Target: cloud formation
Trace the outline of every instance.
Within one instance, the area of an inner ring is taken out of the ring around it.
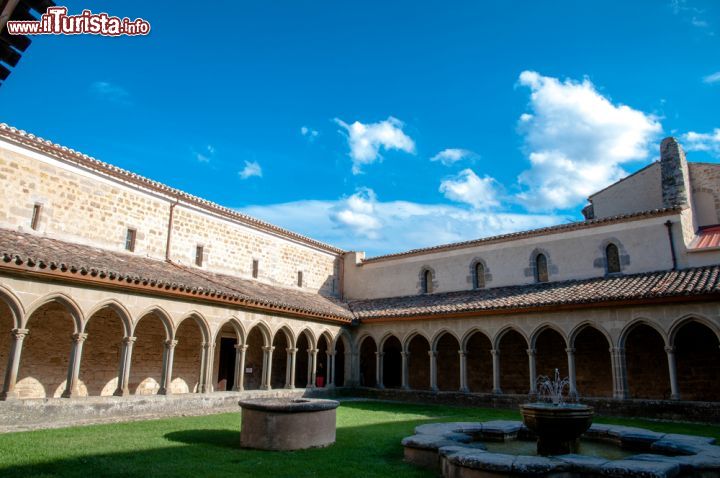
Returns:
[[[581,204],[588,195],[627,175],[622,165],[628,162],[647,159],[650,145],[654,143],[663,128],[656,117],[621,104],[615,104],[598,92],[588,78],[580,82],[569,79],[563,81],[531,71],[523,71],[519,78],[519,85],[529,88],[531,93],[529,106],[532,112],[520,116],[518,127],[525,140],[525,145],[531,166],[517,178],[523,191],[516,196],[519,202],[530,211],[564,209]]]
[[[353,163],[352,170],[353,174],[361,174],[363,166],[371,164],[381,159],[380,150],[400,150],[411,154],[415,154],[415,142],[403,132],[404,123],[391,116],[386,120],[375,123],[364,124],[358,121],[349,124],[335,117],[335,122],[343,128],[343,132],[346,134],[350,150],[349,154]]]
[[[247,179],[251,177],[262,177],[262,171],[261,167],[257,161],[253,161],[251,162],[246,160],[244,168],[238,172],[239,176],[243,179]]]
[[[688,151],[704,151],[720,159],[720,128],[716,128],[710,133],[706,133],[688,132],[682,136],[683,142],[683,147]]]
[[[703,82],[709,84],[720,83],[720,71],[713,73],[704,77],[703,78]]]
[[[455,176],[446,179],[441,182],[439,190],[450,200],[467,204],[478,210],[487,210],[501,207],[500,198],[500,185],[494,178],[487,176],[481,178],[472,170],[468,168],[463,170]]]
[[[244,213],[259,218],[345,249],[366,251],[369,256],[473,239],[552,225],[568,220],[566,216],[547,214],[523,214],[470,210],[465,207],[442,204],[426,204],[404,201],[380,201],[371,189],[360,189],[354,195],[336,200],[309,200],[267,205],[250,206],[240,210]]]
[[[300,129],[301,135],[305,137],[310,141],[314,141],[315,138],[319,135],[318,131],[313,129],[306,126],[302,126]]]
[[[119,104],[130,104],[130,99],[131,97],[129,92],[120,86],[104,81],[96,81],[90,85],[90,90],[91,94],[100,99]]]
[[[204,163],[208,163],[211,159],[215,152],[215,148],[212,145],[208,145],[200,151],[193,150],[193,154],[198,162]]]
[[[449,166],[457,162],[467,158],[477,157],[477,154],[469,150],[463,149],[453,148],[449,148],[444,150],[437,153],[437,154],[430,158],[431,161],[437,161],[441,162],[444,166]]]

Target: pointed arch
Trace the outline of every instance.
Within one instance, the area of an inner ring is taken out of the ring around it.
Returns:
[[[687,314],[674,320],[670,327],[668,335],[668,345],[673,346],[675,345],[675,341],[678,331],[684,326],[693,321],[705,326],[713,332],[718,340],[720,341],[720,328],[714,323],[702,315],[696,314]]]
[[[304,326],[297,335],[296,340],[296,346],[300,339],[304,334],[308,342],[309,347],[307,348],[313,349],[317,347],[317,338],[311,328],[307,326]]]
[[[132,335],[135,335],[139,324],[146,316],[155,316],[159,318],[163,325],[166,335],[166,340],[173,340],[175,328],[172,319],[169,313],[159,306],[151,306],[138,315],[135,321],[132,325]]]
[[[246,334],[242,322],[235,316],[230,316],[218,325],[217,329],[212,339],[216,342],[225,326],[230,325],[233,329],[236,335],[237,343],[240,344],[245,344]]]
[[[442,328],[436,333],[430,342],[431,347],[431,351],[437,352],[438,342],[442,339],[445,334],[449,334],[451,336],[460,344],[460,340],[456,334],[450,330],[446,328]]]
[[[22,303],[12,290],[0,284],[0,301],[4,302],[10,310],[13,320],[14,328],[22,328],[23,324],[23,319],[25,316],[25,312]]]
[[[609,333],[605,328],[598,324],[593,322],[587,321],[583,321],[575,326],[568,335],[568,346],[575,349],[575,343],[577,336],[587,328],[592,328],[596,330],[604,336],[608,343],[609,347],[613,347],[616,345],[614,341]]]
[[[28,321],[32,318],[33,314],[46,305],[54,302],[59,304],[66,309],[73,319],[75,329],[73,333],[79,333],[83,330],[84,316],[80,307],[71,297],[62,293],[51,293],[34,301],[28,308],[24,318],[23,328],[27,328]]]
[[[287,347],[293,347],[296,342],[295,334],[293,332],[291,328],[288,324],[283,324],[276,330],[272,337],[273,341],[277,338],[278,334],[282,332],[287,340]]]
[[[478,333],[484,336],[490,344],[494,343],[492,341],[491,335],[486,331],[477,327],[473,327],[465,332],[460,341],[461,349],[462,351],[467,352],[467,346],[469,341],[474,334]]]
[[[382,351],[385,345],[386,341],[390,339],[390,338],[394,338],[400,341],[398,337],[395,333],[391,331],[392,332],[387,332],[378,343],[378,351]]]
[[[566,334],[564,330],[563,330],[555,324],[547,322],[536,327],[530,335],[529,346],[531,349],[536,347],[538,337],[545,331],[549,329],[554,331],[558,333],[564,340],[565,348],[569,347],[569,341]]]
[[[342,341],[345,348],[347,352],[351,352],[352,345],[352,341],[350,335],[345,329],[341,328],[334,338],[332,344],[333,350],[337,350],[337,345]]]
[[[669,345],[667,334],[660,326],[649,319],[645,318],[636,318],[625,325],[621,331],[618,341],[618,346],[624,348],[628,336],[633,329],[641,325],[645,325],[655,330],[662,338],[665,346]]]
[[[525,341],[526,346],[529,346],[529,339],[523,330],[513,325],[507,325],[499,330],[492,339],[493,348],[497,350],[499,349],[499,344],[503,337],[509,332],[517,332]]]
[[[123,325],[123,331],[125,336],[129,336],[132,330],[132,318],[130,313],[125,306],[115,299],[107,299],[95,305],[87,314],[83,329],[84,333],[87,329],[89,323],[96,314],[104,309],[110,309],[118,315]]]
[[[259,331],[263,339],[263,346],[270,346],[272,342],[273,335],[269,326],[264,321],[260,320],[248,328],[247,333],[247,338],[256,329]]]
[[[408,333],[405,337],[402,342],[404,352],[409,352],[409,346],[412,340],[417,336],[419,336],[425,339],[429,348],[432,341],[423,331],[415,329]]]
[[[191,319],[195,321],[199,328],[202,335],[202,340],[209,343],[212,336],[210,332],[210,327],[208,323],[203,314],[195,310],[193,310],[184,314],[175,327],[174,332],[177,333],[177,331],[180,327],[186,320]]]
[[[580,396],[589,397],[613,397],[613,376],[611,352],[613,342],[608,332],[597,324],[586,321],[575,326],[569,335],[569,347],[574,350],[577,392]]]

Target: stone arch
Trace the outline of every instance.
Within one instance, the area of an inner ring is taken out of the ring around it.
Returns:
[[[646,319],[638,319],[627,325],[621,334],[619,342],[625,351],[625,359],[627,375],[629,398],[664,399],[670,398],[670,389],[668,363],[665,348],[667,344],[667,339],[662,329]]]
[[[570,348],[574,348],[577,391],[580,396],[595,397],[612,397],[613,391],[612,361],[610,353],[612,341],[608,333],[600,326],[589,322],[585,322],[574,328],[569,337]]]
[[[412,389],[430,389],[430,360],[429,353],[431,350],[431,340],[424,334],[418,331],[414,331],[406,338],[405,349],[407,354],[408,380],[408,386]]]
[[[479,257],[475,257],[470,263],[468,281],[471,285],[473,289],[481,289],[486,288],[488,284],[492,281],[492,274],[485,260]],[[481,266],[483,273],[480,277],[478,273],[479,266]]]
[[[328,375],[330,371],[332,359],[330,354],[332,350],[332,346],[333,340],[332,336],[328,330],[325,330],[319,335],[316,347],[318,351],[316,369],[316,386],[321,387],[325,387],[328,383]]]
[[[460,357],[459,353],[461,348],[459,339],[455,334],[448,330],[444,330],[436,335],[433,341],[433,349],[436,354],[437,384],[438,390],[445,391],[458,391],[460,388]]]
[[[139,315],[133,325],[132,334],[136,339],[133,348],[128,387],[136,395],[146,395],[157,394],[163,385],[161,381],[166,344],[174,338],[174,331],[172,320],[165,310],[156,306],[147,309]]]
[[[687,314],[673,321],[672,325],[670,327],[667,341],[670,346],[675,346],[675,341],[677,333],[683,326],[691,322],[696,322],[703,325],[713,332],[717,339],[720,341],[720,329],[715,323],[703,316],[698,314]]]
[[[409,347],[411,341],[418,335],[425,339],[428,344],[428,350],[430,350],[431,337],[429,337],[423,332],[419,330],[413,330],[406,335],[402,342],[403,346],[403,351],[410,353],[408,346]]]
[[[529,339],[523,330],[513,325],[508,325],[499,330],[492,339],[493,347],[495,350],[499,349],[499,344],[504,335],[510,332],[516,332],[525,340],[525,344],[529,346]]]
[[[671,341],[675,355],[678,390],[681,400],[692,400],[717,401],[720,394],[720,383],[718,379],[720,375],[720,343],[715,328],[708,325],[708,321],[700,318],[689,317],[676,323],[671,333]]]
[[[311,350],[316,349],[316,340],[313,331],[308,327],[304,327],[297,335],[295,348],[297,348],[296,356],[295,387],[300,388],[304,388],[311,385]]]
[[[392,333],[390,333],[383,338],[381,343],[382,359],[382,385],[387,388],[400,388],[402,381],[402,360],[401,356],[402,348],[402,344],[397,336]]]
[[[9,311],[13,322],[13,328],[23,328],[23,319],[26,315],[22,303],[12,290],[0,284],[0,302],[5,304]]]
[[[593,322],[585,321],[577,325],[572,329],[568,335],[568,341],[569,347],[575,348],[575,341],[577,337],[585,328],[590,327],[596,330],[604,336],[607,341],[609,347],[615,346],[613,339],[607,330],[599,324]]]
[[[18,377],[15,390],[20,398],[46,398],[59,397],[65,392],[73,340],[73,336],[82,330],[83,317],[79,307],[71,298],[62,294],[50,294],[37,300],[28,308],[24,321],[23,328],[29,329],[30,333],[24,340],[22,358],[18,372]],[[84,388],[79,388],[80,395],[87,394]]]
[[[244,328],[241,321],[235,316],[231,316],[223,321],[218,327],[213,337],[213,342],[215,345],[215,352],[212,358],[213,362],[212,367],[213,373],[209,379],[215,391],[225,391],[238,389],[237,385],[242,371],[237,367],[238,361],[239,347],[244,345],[246,341]]]
[[[538,376],[545,376],[552,377],[556,368],[562,377],[569,377],[568,367],[567,350],[567,339],[564,332],[558,327],[553,324],[546,323],[536,328],[530,338],[530,349],[534,349],[536,356],[536,371]]]
[[[569,346],[569,340],[566,335],[565,331],[555,324],[547,322],[536,327],[530,335],[529,342],[529,347],[534,349],[537,345],[537,340],[540,335],[547,330],[550,329],[558,333],[563,340],[565,349]]]
[[[131,334],[133,321],[130,313],[125,306],[115,299],[110,299],[103,301],[93,307],[86,315],[86,319],[83,328],[83,332],[86,332],[88,325],[91,320],[97,313],[106,308],[110,309],[115,312],[122,323],[124,336],[128,336]]]
[[[201,333],[203,342],[210,342],[212,335],[210,331],[210,327],[204,315],[199,312],[193,310],[184,314],[180,320],[177,324],[175,328],[175,333],[172,335],[175,336],[177,331],[180,327],[186,320],[191,319],[196,323]]]
[[[450,334],[458,343],[458,348],[460,344],[460,340],[455,333],[450,330],[446,328],[443,328],[436,332],[431,341],[431,350],[437,352],[437,346],[440,339],[446,334]]]
[[[308,349],[312,349],[316,348],[317,344],[317,337],[313,331],[310,327],[304,326],[297,335],[296,341],[296,345],[302,335],[305,334],[306,338],[308,342]]]
[[[183,316],[175,328],[173,336],[177,342],[174,352],[174,360],[170,388],[170,393],[177,394],[199,392],[203,375],[202,369],[204,361],[205,347],[210,344],[210,336],[209,326],[203,315],[196,311],[190,311]]]
[[[73,319],[74,327],[73,333],[79,333],[83,330],[84,316],[80,307],[71,297],[61,293],[52,293],[34,301],[28,308],[25,315],[24,323],[22,328],[28,328],[28,322],[33,315],[41,308],[50,303],[57,303],[62,305],[69,313]]]
[[[513,326],[508,326],[500,331],[496,336],[496,344],[495,349],[498,354],[498,359],[500,363],[500,385],[501,389],[504,393],[515,394],[524,394],[528,392],[529,386],[529,369],[527,352],[528,346],[528,339],[520,330]]]
[[[81,390],[86,390],[89,396],[112,396],[118,388],[118,371],[122,357],[123,339],[128,336],[131,329],[132,320],[127,309],[118,302],[112,299],[103,302],[95,307],[88,313],[83,330],[87,337],[84,343],[79,375]]]
[[[467,384],[470,391],[477,393],[488,393],[492,392],[493,386],[493,368],[491,351],[493,347],[490,336],[484,331],[478,328],[473,328],[464,335],[461,344],[462,350],[466,353],[467,369]]]
[[[359,352],[359,374],[360,386],[371,387],[377,387],[376,373],[377,355],[378,350],[376,340],[370,335],[364,335],[359,339],[357,348]]]
[[[436,274],[433,268],[429,266],[425,265],[421,267],[418,277],[418,282],[417,286],[420,294],[428,294],[437,291],[438,283]]]
[[[346,385],[346,381],[350,376],[350,371],[349,366],[351,362],[350,357],[352,352],[351,347],[352,342],[348,334],[344,329],[340,329],[334,340],[333,349],[335,353],[335,359],[333,373],[334,373],[333,382],[336,387],[342,387]]]
[[[271,378],[270,385],[272,389],[279,389],[288,386],[289,371],[288,368],[288,349],[294,347],[295,343],[295,337],[289,326],[284,324],[274,333],[272,345],[274,347],[273,351],[271,367]]]
[[[245,359],[245,368],[242,372],[242,378],[245,390],[255,390],[260,389],[263,383],[263,375],[265,372],[263,368],[264,358],[264,348],[270,346],[272,342],[272,335],[269,326],[263,321],[258,321],[248,329],[245,344],[247,347]]]

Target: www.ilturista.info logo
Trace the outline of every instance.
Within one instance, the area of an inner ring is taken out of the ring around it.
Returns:
[[[131,20],[127,17],[121,18],[103,13],[94,14],[89,10],[84,10],[78,15],[68,15],[67,7],[49,7],[38,21],[7,21],[8,33],[12,35],[46,35],[50,34],[59,35],[65,35],[88,34],[108,36],[123,36],[148,35],[151,29],[149,22],[141,18]]]

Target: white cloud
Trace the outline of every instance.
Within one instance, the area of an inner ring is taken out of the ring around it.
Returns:
[[[252,177],[262,177],[262,171],[261,167],[257,161],[245,161],[245,165],[243,169],[238,173],[242,179],[246,179]]]
[[[598,92],[588,79],[579,82],[568,79],[563,81],[531,71],[523,71],[518,83],[531,89],[530,106],[533,114],[525,113],[519,119],[519,129],[524,136],[531,167],[519,175],[518,180],[523,190],[516,198],[529,210],[543,210],[564,209],[581,204],[588,195],[627,175],[622,167],[623,163],[646,159],[651,145],[662,130],[661,124],[655,117],[621,104],[615,104]]]
[[[96,81],[90,85],[90,93],[99,98],[111,102],[119,104],[130,104],[130,93],[126,90],[118,85],[103,81]]]
[[[242,212],[347,250],[365,250],[370,256],[473,239],[558,224],[567,220],[565,216],[538,214],[520,214],[477,211],[458,206],[438,204],[425,204],[403,201],[381,202],[370,189],[362,189],[351,196],[335,200],[310,200],[268,205],[259,205],[242,208]]]
[[[711,74],[704,77],[703,78],[703,82],[708,84],[719,83],[720,83],[720,71]]]
[[[494,178],[487,176],[481,178],[474,173],[471,169],[465,169],[455,176],[444,180],[440,183],[439,191],[443,193],[445,197],[451,200],[468,204],[476,209],[485,210],[496,208],[500,206],[500,185]]]
[[[453,148],[448,148],[438,153],[429,159],[432,161],[440,161],[444,165],[448,166],[453,164],[461,160],[468,158],[476,157],[478,155],[470,150]]]
[[[211,145],[208,145],[200,151],[193,150],[193,154],[198,162],[207,163],[211,161],[211,159],[215,152],[215,148]]]
[[[710,133],[705,133],[689,132],[682,137],[684,148],[689,151],[704,151],[716,157],[720,158],[720,128],[716,128]]]
[[[346,134],[353,164],[352,170],[353,174],[360,174],[362,166],[374,163],[381,158],[380,149],[391,150],[398,150],[413,154],[415,153],[415,142],[403,132],[404,123],[392,116],[387,119],[376,123],[364,124],[356,121],[350,125],[335,117],[335,122],[341,126]]]
[[[301,135],[308,138],[309,141],[313,141],[319,134],[319,132],[318,131],[313,129],[306,126],[302,126],[300,129]]]

